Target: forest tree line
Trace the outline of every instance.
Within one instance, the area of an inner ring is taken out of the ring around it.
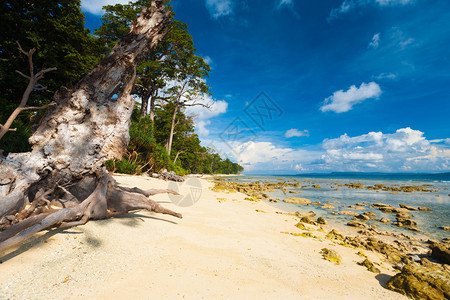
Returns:
[[[196,52],[193,41],[186,24],[173,18],[170,24],[170,30],[164,39],[137,68],[137,81],[133,91],[136,101],[130,128],[130,143],[122,160],[107,161],[107,168],[120,173],[137,174],[145,172],[158,172],[163,168],[181,175],[190,173],[229,174],[243,172],[242,166],[227,159],[223,159],[211,149],[200,145],[200,138],[194,131],[195,127],[193,117],[185,113],[186,108],[193,106],[203,106],[209,109],[211,104],[198,100],[209,94],[209,87],[206,82],[211,67]],[[27,59],[18,49],[18,42],[23,49],[37,48],[33,58],[34,66],[39,69],[56,67],[56,71],[48,72],[40,82],[39,88],[33,89],[27,105],[39,107],[50,103],[55,92],[69,90],[97,64],[129,30],[132,21],[136,19],[143,6],[150,6],[151,0],[140,0],[124,5],[118,4],[104,7],[101,26],[92,33],[85,26],[84,17],[79,0],[40,0],[36,1],[16,0],[0,2],[0,23],[2,29],[0,33],[0,125],[5,122],[17,106],[27,85],[27,79],[17,74],[16,70],[25,73],[29,67]],[[0,141],[0,147],[5,155],[11,152],[25,152],[30,150],[28,139],[46,110],[24,110],[14,121],[12,128]],[[112,99],[118,95],[110,95]]]

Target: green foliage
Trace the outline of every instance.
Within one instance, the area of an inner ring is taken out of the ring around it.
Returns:
[[[32,60],[36,69],[57,67],[57,71],[47,73],[39,83],[47,87],[44,91],[33,91],[28,102],[29,106],[41,106],[50,102],[54,93],[62,86],[71,87],[94,67],[104,50],[98,39],[90,34],[88,29],[84,28],[84,16],[80,9],[80,0],[38,0],[34,1],[22,0],[7,1],[0,1],[0,100],[0,123],[3,124],[17,106],[28,83],[26,79],[18,75],[14,70],[18,70],[27,75],[29,69],[27,57],[19,52],[16,40],[20,43],[23,49],[27,51],[32,48],[37,48]],[[29,111],[22,113],[13,124],[12,128],[18,128],[17,133],[8,132],[0,142],[0,148],[10,151],[17,152],[27,151],[29,147],[26,142],[31,132],[31,121],[38,121],[43,112],[36,113]]]
[[[125,174],[141,174],[141,169],[138,163],[134,161],[128,159],[124,157],[122,160],[110,160],[105,163],[106,166],[109,171]]]

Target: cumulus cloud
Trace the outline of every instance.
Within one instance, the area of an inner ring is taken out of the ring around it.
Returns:
[[[380,33],[376,33],[372,38],[371,42],[369,43],[369,47],[374,48],[378,48],[380,39]]]
[[[201,136],[208,136],[210,132],[211,131],[206,128],[207,125],[210,125],[211,121],[209,120],[199,120],[196,125],[197,133]]]
[[[231,0],[206,0],[205,4],[212,18],[217,19],[223,16],[226,16],[232,14],[233,10],[233,4]]]
[[[440,171],[444,172],[450,169],[450,138],[427,140],[423,132],[406,127],[399,129],[392,133],[373,132],[353,137],[345,134],[333,139],[326,139],[320,144],[312,147],[296,149],[279,146],[267,141],[251,141],[234,145],[234,152],[230,151],[226,144],[214,144],[228,153],[227,157],[231,158],[244,166],[247,172],[256,173],[262,173],[270,171],[276,171],[280,173],[315,172],[347,171],[398,172],[406,171],[411,172],[431,172]]]
[[[425,138],[423,132],[406,127],[399,129],[394,133],[389,134],[385,134],[381,132],[374,132],[354,137],[350,137],[345,134],[336,139],[324,140],[322,146],[325,152],[320,158],[326,166],[332,170],[348,170],[349,168],[361,171],[367,171],[373,169],[379,171],[398,172],[404,170],[415,171],[425,171],[448,170],[450,161],[450,149],[445,146],[439,147],[431,144],[431,142]]]
[[[209,135],[210,131],[205,127],[212,123],[208,120],[226,112],[228,107],[228,103],[223,100],[217,100],[213,99],[210,95],[202,95],[196,99],[196,103],[199,104],[209,105],[209,108],[199,105],[187,107],[185,111],[186,115],[193,116],[196,130],[199,135],[205,136]]]
[[[194,117],[194,119],[200,120],[204,120],[212,118],[224,113],[226,113],[228,107],[228,103],[223,100],[217,100],[213,99],[210,95],[204,95],[196,98],[196,103],[199,104],[210,105],[210,107],[208,108],[199,105],[195,106],[191,106],[187,107],[185,112],[186,114]]]
[[[81,0],[81,5],[83,10],[96,15],[101,15],[105,12],[102,9],[102,7],[107,5],[124,4],[128,4],[130,0],[94,0],[96,1],[88,0]]]
[[[294,129],[294,128],[287,131],[286,130],[285,136],[286,138],[297,137],[309,136],[309,134],[308,130],[299,131],[298,129]]]
[[[371,82],[367,84],[363,82],[358,89],[354,84],[346,91],[340,90],[333,93],[333,95],[325,99],[324,103],[320,110],[324,112],[328,111],[332,111],[338,113],[346,112],[352,109],[354,105],[362,102],[368,99],[373,98],[378,98],[382,92],[380,87],[376,82]]]

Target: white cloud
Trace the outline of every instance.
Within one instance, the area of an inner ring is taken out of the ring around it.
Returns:
[[[409,38],[407,39],[402,41],[401,40],[399,44],[402,49],[403,49],[407,46],[413,43],[414,41],[414,39],[413,38]]]
[[[206,127],[212,123],[208,120],[226,112],[228,107],[228,103],[223,100],[215,100],[209,95],[203,95],[197,98],[195,102],[199,104],[210,105],[210,109],[200,105],[192,106],[187,107],[185,111],[186,115],[193,116],[196,129],[198,134],[204,136],[208,136],[210,132]]]
[[[375,78],[380,80],[387,79],[394,79],[398,76],[396,74],[392,73],[380,73],[380,74],[374,77]]]
[[[376,48],[378,48],[380,39],[380,33],[376,33],[372,38],[371,42],[369,43],[369,47]]]
[[[299,131],[298,129],[294,129],[294,128],[287,131],[286,130],[285,136],[286,138],[297,137],[309,136],[309,134],[308,130]]]
[[[339,15],[347,13],[356,8],[365,6],[370,5],[389,6],[402,5],[406,5],[414,2],[414,0],[344,0],[338,8],[332,9],[328,18],[328,21],[338,17]]]
[[[213,62],[212,58],[208,56],[207,56],[203,57],[203,58],[205,62],[206,63],[211,66]]]
[[[367,84],[363,82],[358,89],[354,84],[346,91],[340,90],[333,93],[333,95],[325,99],[324,104],[320,109],[322,112],[329,111],[333,111],[337,113],[347,112],[352,109],[353,105],[363,102],[365,100],[372,98],[378,98],[382,92],[380,87],[376,82],[371,82]]]
[[[207,125],[210,125],[211,121],[209,120],[201,120],[197,122],[196,127],[198,135],[203,136],[208,136],[210,132],[211,131],[206,128]]]
[[[225,16],[230,15],[233,11],[233,4],[231,0],[206,0],[205,4],[212,18],[217,19],[223,16]]]
[[[101,15],[105,12],[102,9],[102,7],[107,5],[124,4],[128,4],[130,0],[81,0],[81,5],[83,10],[96,15]]]
[[[277,6],[278,10],[279,9],[284,6],[288,7],[292,7],[294,3],[293,4],[293,0],[279,0]]]
[[[405,5],[413,2],[413,0],[375,0],[375,2],[381,6],[396,5]]]
[[[226,113],[228,107],[228,103],[223,100],[215,100],[209,95],[204,95],[197,98],[195,102],[199,104],[210,105],[209,109],[200,105],[187,107],[185,112],[187,115],[194,116],[195,119],[200,120],[204,120],[212,118],[224,113]]]
[[[374,132],[352,137],[344,134],[337,138],[324,140],[321,144],[311,147],[300,149],[278,146],[271,142],[265,141],[258,142],[254,141],[233,144],[233,152],[226,143],[213,141],[208,142],[221,153],[244,166],[246,172],[257,173],[266,173],[271,171],[280,173],[315,172],[348,171],[363,171],[396,172],[404,171],[419,172],[448,171],[450,167],[450,139],[427,140],[423,132],[406,127],[397,130],[393,133]]]

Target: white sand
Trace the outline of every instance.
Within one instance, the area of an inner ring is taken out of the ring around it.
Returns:
[[[377,278],[382,281],[394,273],[387,263],[381,265],[382,274],[378,276],[355,263],[364,260],[355,254],[358,250],[335,245],[329,240],[319,241],[313,238],[295,237],[280,232],[303,232],[294,226],[296,220],[292,217],[276,213],[276,209],[262,202],[251,202],[243,200],[245,195],[238,193],[214,193],[209,188],[212,184],[201,178],[202,192],[201,199],[191,207],[177,207],[166,194],[152,197],[167,207],[183,214],[183,219],[141,211],[113,219],[89,222],[85,225],[64,230],[44,232],[17,250],[13,249],[6,254],[0,254],[0,299],[44,299],[100,298],[205,299],[241,298],[246,299],[407,299],[401,295],[384,289]],[[143,177],[117,176],[119,184],[144,188],[167,188],[168,182]],[[342,265],[336,265],[323,259],[319,252],[324,247],[336,250],[343,258]],[[364,251],[372,261],[381,262],[379,254]],[[190,187],[185,183],[180,190],[183,195],[190,194]],[[216,198],[227,198],[222,203]],[[314,235],[324,235],[314,231]]]

